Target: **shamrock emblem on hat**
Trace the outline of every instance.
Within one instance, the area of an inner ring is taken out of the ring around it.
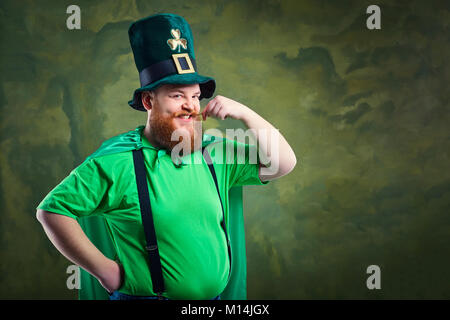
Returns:
[[[171,29],[171,31],[170,31],[173,37],[173,39],[169,39],[168,38],[167,43],[171,49],[172,50],[176,50],[177,47],[179,53],[182,46],[184,49],[187,49],[187,40],[183,38],[180,38],[181,34],[180,30],[178,29]]]

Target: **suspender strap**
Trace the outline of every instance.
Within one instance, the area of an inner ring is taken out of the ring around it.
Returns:
[[[227,244],[229,259],[230,264],[230,268],[229,277],[231,274],[231,247],[230,243],[225,222],[225,213],[223,203],[220,194],[217,178],[213,164],[210,156],[207,150],[204,145],[204,147],[202,147],[202,153],[205,160],[207,164],[213,178],[216,188],[217,193],[221,204],[222,212],[222,218],[221,225],[225,233]]]
[[[152,283],[154,292],[160,297],[164,289],[164,282],[163,278],[159,252],[158,248],[151,207],[147,183],[146,172],[142,148],[138,150],[133,150],[133,157],[138,193],[141,214],[146,241],[146,250],[148,254],[149,265]]]

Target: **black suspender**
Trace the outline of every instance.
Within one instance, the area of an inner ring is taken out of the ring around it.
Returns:
[[[204,146],[202,149],[203,158],[204,157],[213,178],[216,188],[219,199],[221,204],[222,212],[222,218],[221,225],[225,233],[227,244],[229,259],[230,264],[230,268],[229,277],[231,274],[231,249],[230,242],[227,231],[225,220],[225,214],[223,204],[221,198],[216,175],[214,167],[210,156],[207,150]]]
[[[146,241],[146,250],[148,254],[150,272],[153,286],[153,290],[160,298],[164,288],[164,284],[160,259],[157,243],[152,214],[147,183],[146,173],[144,159],[142,149],[138,150],[133,150],[133,157],[138,193],[141,214]]]
[[[165,289],[159,252],[157,244],[156,234],[154,226],[152,212],[149,195],[143,153],[142,148],[138,150],[133,150],[133,159],[135,171],[141,215],[143,224],[146,241],[146,250],[148,254],[149,265],[152,283],[154,292],[161,298]],[[227,242],[230,265],[230,271],[229,276],[231,273],[231,248],[225,222],[225,214],[223,204],[220,195],[217,179],[210,155],[204,146],[202,152],[214,181],[221,205],[223,217],[221,225],[224,230]]]

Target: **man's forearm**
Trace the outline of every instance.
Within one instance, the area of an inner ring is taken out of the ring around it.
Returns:
[[[271,124],[247,106],[243,111],[241,120],[255,135],[256,140],[258,144],[258,151],[261,157],[270,161],[270,167],[275,170],[266,170],[267,173],[262,176],[265,180],[272,180],[287,174],[296,166],[296,157],[294,152],[282,134]]]
[[[112,291],[117,284],[116,276],[119,266],[113,261],[104,256],[92,243],[85,234],[76,220],[66,216],[41,210],[37,211],[37,218],[42,225],[46,234],[55,247],[68,259],[81,267],[98,279],[105,287],[108,291]]]

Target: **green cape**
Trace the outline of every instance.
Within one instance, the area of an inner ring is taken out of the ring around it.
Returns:
[[[226,300],[243,300],[247,298],[246,281],[246,255],[244,225],[243,210],[242,186],[234,187],[229,190],[229,213],[227,229],[230,241],[232,259],[231,274],[227,285],[225,289],[221,294],[221,299]],[[79,222],[82,228],[94,245],[106,256],[113,260],[115,256],[115,251],[103,217],[96,216],[82,218]],[[87,157],[85,161],[94,158],[105,155],[128,151],[141,149],[143,146],[141,139],[141,132],[145,126],[140,126],[134,130],[119,135],[105,141],[94,153]],[[97,279],[81,268],[79,298],[79,300],[105,300],[109,298],[107,291],[101,286]],[[202,146],[223,140],[214,136],[204,135],[204,140]]]

